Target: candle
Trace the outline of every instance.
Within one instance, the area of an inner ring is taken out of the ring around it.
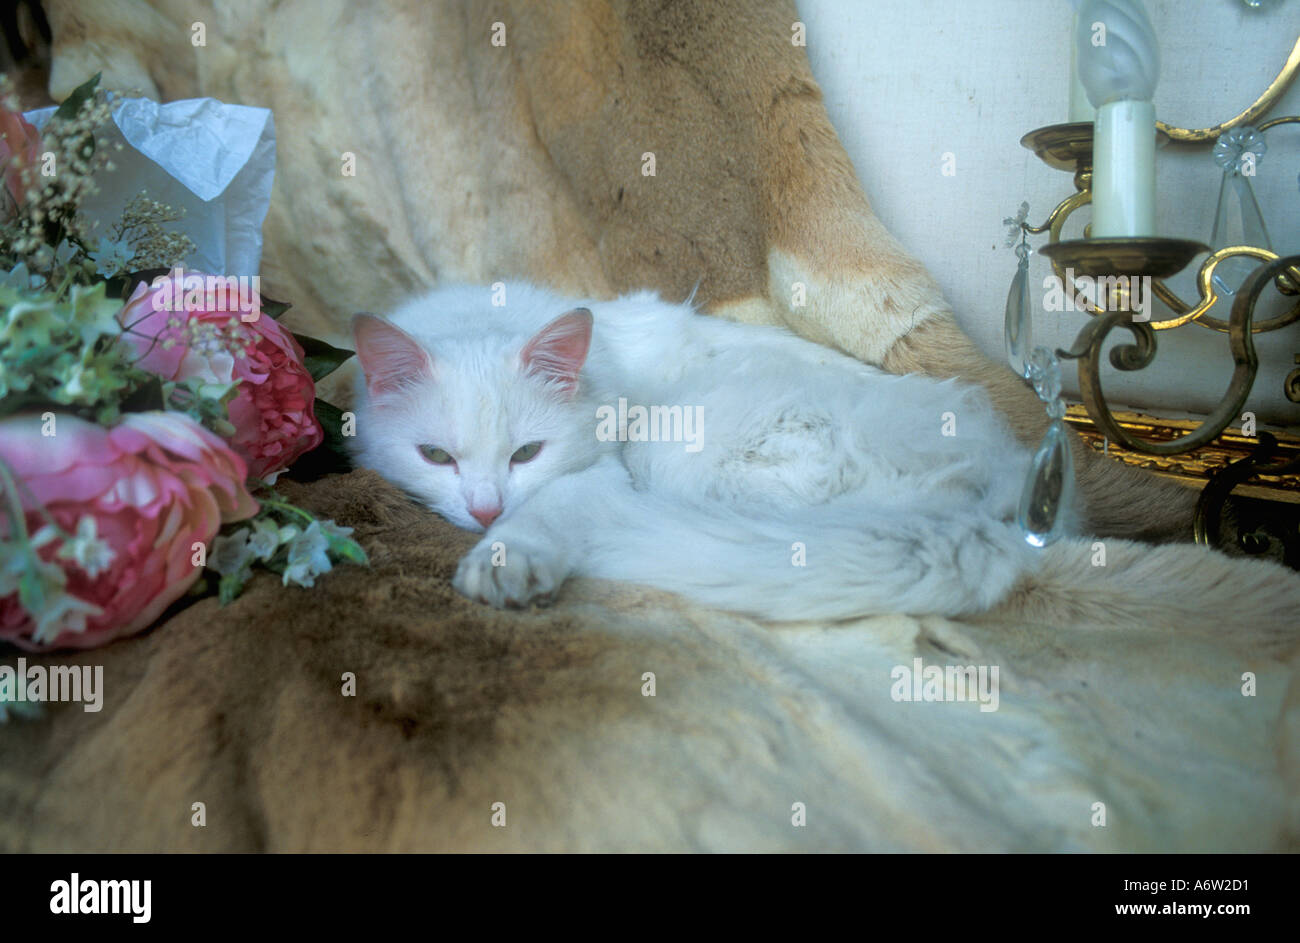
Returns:
[[[1121,100],[1098,107],[1094,129],[1092,193],[1093,212],[1091,233],[1093,237],[1155,236],[1155,108],[1150,101]]]
[[[1092,190],[1093,219],[1092,237],[1155,236],[1155,112],[1152,100],[1159,69],[1159,54],[1154,30],[1141,0],[1082,0],[1078,8],[1075,42],[1079,77],[1095,109]]]
[[[1070,77],[1068,121],[1072,123],[1081,122],[1094,123],[1096,112],[1089,100],[1085,89],[1079,77],[1076,37],[1078,25],[1077,13],[1072,20],[1070,35]]]

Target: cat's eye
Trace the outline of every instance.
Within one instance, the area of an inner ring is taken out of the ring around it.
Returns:
[[[527,463],[535,458],[542,448],[543,442],[533,442],[525,445],[516,450],[511,457],[511,464],[517,464]]]
[[[422,457],[427,461],[436,465],[455,465],[455,460],[446,450],[430,445],[420,445],[418,449]]]

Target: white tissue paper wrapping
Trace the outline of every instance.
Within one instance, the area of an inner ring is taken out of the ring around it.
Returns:
[[[165,228],[188,235],[198,249],[183,263],[187,270],[206,274],[248,276],[259,275],[263,224],[269,205],[275,165],[275,133],[272,113],[268,109],[226,104],[210,98],[186,100],[163,104],[135,97],[121,101],[113,110],[111,123],[97,131],[97,148],[108,148],[116,170],[97,172],[95,179],[100,191],[83,202],[83,213],[96,227],[91,231],[96,240],[109,237],[126,204],[145,189],[149,198],[185,211],[184,217]],[[26,118],[40,129],[56,109],[51,107],[27,113]],[[113,145],[123,143],[121,152]]]

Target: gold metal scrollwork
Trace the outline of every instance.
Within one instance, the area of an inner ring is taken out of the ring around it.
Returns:
[[[1059,243],[1064,224],[1070,215],[1082,207],[1091,204],[1092,192],[1086,189],[1077,191],[1061,202],[1051,213],[1045,222],[1040,227],[1024,226],[1026,233],[1037,235],[1048,231],[1050,244]],[[1068,285],[1065,269],[1061,263],[1053,259],[1051,263],[1052,270],[1062,286]],[[1093,315],[1101,313],[1099,308],[1089,307],[1086,309]]]
[[[1300,70],[1300,39],[1297,40],[1280,73],[1253,104],[1234,117],[1213,127],[1201,129],[1188,129],[1157,122],[1157,128],[1167,134],[1171,140],[1181,143],[1201,143],[1213,140],[1225,131],[1238,126],[1254,124],[1255,120],[1272,108],[1285,92]],[[1278,121],[1261,126],[1259,130],[1283,122]]]
[[[1279,257],[1276,253],[1258,247],[1239,245],[1224,248],[1215,252],[1202,264],[1197,281],[1200,300],[1194,307],[1180,300],[1160,279],[1153,280],[1152,290],[1175,313],[1174,317],[1151,323],[1154,330],[1167,330],[1191,322],[1222,332],[1229,331],[1229,323],[1205,314],[1220,300],[1213,286],[1214,269],[1225,259],[1235,256],[1246,256],[1266,262],[1276,261]],[[1287,311],[1273,318],[1252,324],[1252,334],[1272,331],[1300,320],[1300,301]],[[1297,270],[1293,266],[1283,266],[1278,275],[1290,275]]]
[[[1272,260],[1254,270],[1237,293],[1227,327],[1230,348],[1235,365],[1233,375],[1223,399],[1205,420],[1185,436],[1167,442],[1152,442],[1133,436],[1116,421],[1103,393],[1100,376],[1101,355],[1106,336],[1118,325],[1134,334],[1135,344],[1118,346],[1111,351],[1110,360],[1116,368],[1127,371],[1142,369],[1154,359],[1156,349],[1154,325],[1133,322],[1130,311],[1115,311],[1090,321],[1079,334],[1072,349],[1058,351],[1059,357],[1079,360],[1080,391],[1089,415],[1098,428],[1112,440],[1134,451],[1155,455],[1174,455],[1198,448],[1214,440],[1240,415],[1259,368],[1252,333],[1253,311],[1266,285],[1270,284],[1278,273],[1300,263],[1300,255]],[[1202,282],[1213,268],[1202,266]]]

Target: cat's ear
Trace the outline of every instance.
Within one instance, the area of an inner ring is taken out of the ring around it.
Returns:
[[[364,371],[368,390],[372,396],[397,390],[416,380],[433,377],[433,360],[429,353],[411,336],[388,321],[366,313],[354,315],[352,326],[357,354]]]
[[[589,350],[593,320],[592,312],[585,308],[576,308],[557,318],[541,329],[524,347],[521,353],[521,365],[524,372],[551,381],[567,393],[571,393],[576,389],[578,376]]]

